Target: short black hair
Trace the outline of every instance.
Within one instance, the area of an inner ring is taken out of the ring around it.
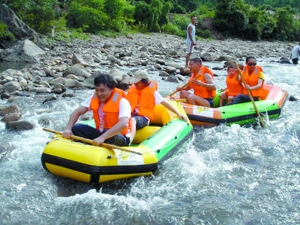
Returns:
[[[198,57],[191,59],[190,61],[197,63],[200,63],[202,66],[202,59]]]
[[[253,56],[250,56],[246,57],[246,65],[250,59],[255,59],[255,60],[257,59]]]
[[[117,82],[111,75],[105,74],[101,74],[97,75],[94,79],[94,83],[95,87],[97,87],[101,84],[104,84],[102,85],[109,87],[107,88],[114,89],[117,85],[118,83]]]

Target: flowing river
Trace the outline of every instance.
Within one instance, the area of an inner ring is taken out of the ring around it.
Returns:
[[[146,224],[157,225],[239,224],[251,225],[264,224],[299,224],[300,218],[300,125],[300,101],[287,101],[279,118],[275,120],[265,119],[266,128],[241,127],[237,125],[227,126],[223,125],[211,128],[194,127],[194,134],[187,144],[171,158],[165,161],[161,168],[153,176],[106,183],[97,187],[52,175],[45,171],[41,164],[41,153],[52,135],[42,130],[43,126],[60,131],[64,129],[72,110],[85,98],[91,94],[93,90],[76,90],[74,98],[63,98],[43,104],[46,95],[32,95],[28,97],[16,97],[13,103],[18,105],[22,110],[22,118],[36,124],[35,129],[19,132],[6,130],[4,123],[0,122],[0,147],[4,146],[7,150],[1,152],[0,165],[0,224],[7,225],[28,224],[85,225],[110,224],[117,225]],[[300,82],[300,65],[269,63],[270,59],[258,59],[258,64],[262,66],[267,77],[266,82],[275,84],[288,91],[291,96],[298,97]],[[163,96],[174,91],[177,84],[159,80],[159,90]],[[226,71],[215,71],[218,88],[224,87]],[[0,106],[6,106],[12,104],[6,100],[0,100]],[[206,63],[211,66],[220,66],[221,63]],[[161,80],[158,75],[150,72],[149,74]]]

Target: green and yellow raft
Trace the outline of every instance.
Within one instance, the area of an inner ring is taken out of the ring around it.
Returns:
[[[128,178],[149,175],[158,169],[159,164],[174,154],[192,135],[193,128],[190,122],[186,122],[180,119],[174,114],[161,105],[155,106],[155,118],[150,125],[140,130],[138,130],[131,146],[127,147],[121,147],[133,151],[141,153],[141,154],[109,148],[94,146],[64,138],[60,135],[56,134],[46,145],[42,154],[41,159],[43,167],[49,172],[55,175],[83,182],[94,183],[99,183]],[[175,101],[168,102],[185,116],[185,112],[181,104]],[[86,122],[93,127],[94,125],[92,119]]]
[[[258,121],[257,114],[253,105],[252,102],[249,102],[226,106],[219,107],[219,98],[220,90],[214,99],[214,107],[211,108],[207,107],[188,104],[183,102],[181,103],[185,110],[190,120],[193,125],[208,126],[215,126],[219,125],[224,124],[229,126],[233,124],[245,125],[252,124],[256,123]],[[280,88],[280,87],[270,84],[264,84],[264,91],[267,93],[265,98],[261,100],[255,102],[258,111],[263,117],[267,117],[270,119],[274,119],[279,117],[284,106],[289,97],[289,95],[287,91]]]

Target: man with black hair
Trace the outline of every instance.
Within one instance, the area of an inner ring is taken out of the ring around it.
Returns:
[[[100,74],[94,78],[95,92],[78,107],[73,112],[70,117],[67,127],[63,133],[63,137],[68,138],[73,134],[84,138],[93,139],[93,145],[99,145],[103,142],[120,146],[128,146],[131,142],[131,125],[130,121],[131,117],[131,107],[127,99],[126,93],[122,90],[116,88],[117,83],[112,76],[105,74]],[[76,123],[79,117],[89,111],[92,111],[96,127],[95,128],[85,124],[80,123]]]
[[[210,107],[214,107],[213,99],[216,94],[216,86],[214,80],[214,76],[212,70],[202,65],[202,61],[201,58],[194,58],[190,60],[189,67],[192,75],[189,80],[189,85],[182,89],[178,87],[177,90],[180,90],[180,99],[186,99],[189,104],[197,105],[201,106]]]

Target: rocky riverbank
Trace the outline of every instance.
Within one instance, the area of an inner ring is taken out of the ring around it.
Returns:
[[[2,99],[9,99],[15,96],[29,95],[43,93],[52,93],[46,101],[54,99],[59,95],[72,97],[72,89],[93,88],[93,77],[99,73],[103,72],[111,74],[119,83],[119,87],[125,89],[130,83],[130,78],[134,70],[141,69],[145,69],[160,76],[165,80],[178,82],[178,80],[185,80],[184,76],[189,76],[189,71],[183,68],[185,62],[186,48],[185,39],[173,35],[161,34],[141,34],[122,36],[115,38],[110,38],[99,36],[91,36],[89,40],[73,40],[60,42],[55,41],[44,46],[37,46],[33,43],[27,40],[19,51],[13,50],[21,53],[14,56],[20,55],[24,55],[24,49],[26,49],[27,58],[35,57],[36,63],[29,67],[21,70],[14,70],[10,69],[5,71],[0,74],[0,91]],[[243,63],[246,56],[253,55],[259,58],[271,58],[270,63],[289,63],[289,57],[291,50],[296,43],[272,42],[260,41],[262,42],[254,42],[229,39],[224,41],[216,40],[198,40],[192,57],[198,56],[202,58],[204,62],[221,62],[213,70],[222,70],[225,62],[231,60],[238,60]],[[2,114],[2,119],[8,124],[20,119],[20,113],[14,108],[15,117],[10,114]],[[32,128],[27,125],[23,128]],[[4,110],[0,110],[0,115]]]

